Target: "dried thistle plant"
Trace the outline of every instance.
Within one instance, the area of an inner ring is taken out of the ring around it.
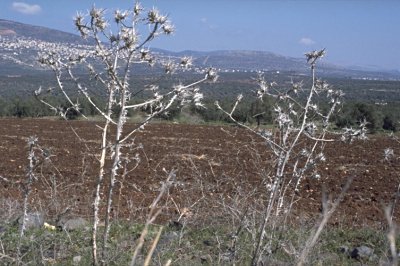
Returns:
[[[273,219],[281,216],[288,217],[295,200],[295,194],[300,188],[301,182],[306,178],[322,178],[316,170],[317,164],[326,160],[324,149],[326,143],[341,140],[350,142],[356,139],[365,138],[366,131],[365,127],[366,122],[361,123],[359,129],[345,129],[340,133],[331,131],[331,118],[339,110],[344,93],[340,90],[336,90],[326,82],[316,77],[316,69],[317,63],[325,54],[325,49],[318,51],[314,51],[304,54],[311,70],[311,88],[305,89],[302,82],[292,83],[291,88],[280,88],[277,83],[265,80],[264,75],[260,72],[257,79],[258,87],[256,95],[261,101],[265,96],[273,99],[275,103],[273,108],[276,128],[271,130],[261,129],[255,129],[234,119],[234,112],[244,96],[239,95],[232,109],[228,111],[223,109],[217,101],[216,106],[235,123],[260,137],[271,150],[274,157],[272,168],[267,171],[273,173],[271,177],[265,181],[267,198],[262,216],[262,221],[257,231],[257,237],[252,257],[252,265],[258,265],[265,252],[271,249],[273,235],[267,236],[267,228],[276,228],[278,219]],[[328,110],[323,110],[320,106],[321,100],[329,105]]]
[[[23,194],[23,214],[21,218],[22,221],[20,229],[18,246],[17,247],[17,263],[20,264],[21,255],[21,244],[26,228],[26,223],[29,207],[29,197],[31,193],[33,183],[38,179],[35,173],[36,169],[50,158],[50,154],[47,149],[43,149],[38,143],[38,139],[36,136],[32,136],[27,139],[28,153],[28,165],[26,175],[26,182],[21,183]]]
[[[161,35],[171,35],[175,30],[168,17],[155,8],[147,10],[136,1],[132,10],[116,10],[113,14],[113,19],[108,19],[107,11],[93,6],[87,14],[78,13],[74,19],[74,24],[82,38],[92,41],[95,45],[80,46],[68,53],[64,47],[46,47],[40,56],[39,62],[54,72],[59,90],[69,104],[69,108],[61,108],[50,104],[45,97],[47,93],[40,88],[34,93],[37,99],[63,117],[67,119],[67,114],[71,109],[80,114],[80,105],[78,101],[73,101],[69,86],[65,85],[66,80],[72,81],[76,90],[88,101],[103,119],[101,143],[99,149],[97,183],[95,187],[95,196],[93,200],[93,218],[92,245],[93,265],[106,264],[114,189],[117,181],[121,182],[126,174],[127,160],[128,156],[124,155],[124,148],[132,145],[131,139],[156,116],[167,112],[175,102],[181,105],[193,103],[197,106],[202,106],[203,95],[197,86],[203,82],[216,80],[217,76],[215,69],[200,70],[204,77],[190,84],[177,84],[168,89],[161,89],[155,84],[147,89],[134,87],[129,81],[131,73],[137,64],[162,67],[165,74],[169,75],[181,70],[186,71],[192,68],[192,59],[188,56],[175,61],[154,55],[147,47],[150,42]],[[130,131],[126,131],[124,127],[128,120],[128,111],[145,109],[150,110],[149,114]],[[100,220],[100,203],[105,203],[105,230],[102,236],[101,258],[99,258],[98,241],[98,227]],[[105,95],[105,107],[98,106],[94,100],[91,92],[100,88],[104,89],[101,95]],[[135,101],[136,92],[144,90],[150,94],[148,98],[140,102]],[[86,70],[90,82],[82,82],[81,70]],[[101,195],[101,191],[105,185],[106,181],[108,190],[105,199]],[[148,34],[143,35],[139,32],[145,26],[149,28]],[[112,124],[115,126],[115,133],[112,138],[109,132]],[[106,158],[111,158],[111,166],[106,168]],[[139,158],[132,158],[132,162],[140,162]],[[92,88],[87,84],[92,84],[97,88]]]

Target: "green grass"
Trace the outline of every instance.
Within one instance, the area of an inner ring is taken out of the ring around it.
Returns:
[[[153,263],[164,265],[170,258],[173,265],[229,265],[234,262],[227,259],[232,252],[233,235],[236,229],[228,226],[197,228],[186,227],[182,230],[177,230],[166,225],[153,257]],[[32,265],[86,265],[91,264],[91,230],[88,228],[73,232],[53,231],[44,228],[27,230],[26,234],[21,242],[22,262]],[[389,255],[388,250],[388,245],[385,232],[368,228],[355,229],[337,228],[326,228],[310,255],[308,265],[359,265],[360,261],[351,258],[346,254],[340,252],[341,247],[346,246],[351,250],[355,247],[364,246],[372,248],[376,256],[373,260],[361,261],[365,265],[377,265],[379,258],[387,259]],[[145,225],[139,224],[118,223],[113,225],[111,229],[107,261],[107,265],[128,265],[137,241]],[[283,230],[275,229],[273,236],[268,262],[273,263],[291,264],[295,262],[296,256],[302,249],[310,231],[306,228],[287,228]],[[5,265],[14,263],[10,258],[17,258],[16,252],[19,241],[18,226],[4,226],[5,230],[0,233],[1,253],[10,257],[4,257],[0,259]],[[247,230],[242,230],[238,237],[235,251],[236,255],[235,261],[237,265],[249,265],[254,243],[252,236]],[[142,262],[151,244],[157,233],[159,226],[151,226],[138,262]],[[80,262],[74,264],[73,259],[77,256],[81,257]],[[272,235],[268,231],[266,235]]]

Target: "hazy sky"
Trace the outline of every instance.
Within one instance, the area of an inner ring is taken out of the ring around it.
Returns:
[[[315,49],[327,48],[327,61],[343,65],[377,66],[389,69],[400,69],[400,0],[292,0],[145,0],[141,4],[148,8],[155,6],[163,13],[168,14],[176,28],[176,33],[171,37],[163,37],[152,45],[156,47],[175,51],[188,50],[216,50],[239,49],[269,51],[293,57],[302,57],[305,52]],[[30,0],[22,1],[0,0],[0,18],[12,20],[76,33],[72,21],[76,11],[86,11],[95,3],[97,7],[107,8],[110,13],[117,8],[125,9],[133,5],[134,1],[128,0]]]

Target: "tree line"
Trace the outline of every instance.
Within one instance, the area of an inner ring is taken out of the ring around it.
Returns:
[[[370,132],[374,133],[381,130],[396,131],[400,130],[400,104],[395,102],[382,105],[371,103],[353,101],[344,103],[339,113],[333,117],[333,121],[337,128],[354,127],[364,120],[368,122],[367,126]],[[88,116],[94,116],[98,115],[96,109],[84,98],[78,100],[80,107],[79,113],[74,109],[67,110],[69,104],[60,97],[56,97],[48,99],[52,104],[58,108],[57,112],[40,103],[33,97],[17,97],[10,100],[0,99],[0,117],[7,117],[30,118],[39,117],[56,116],[63,112],[68,119],[76,119],[83,115]],[[236,120],[241,122],[256,125],[268,125],[274,123],[274,103],[272,99],[266,98],[261,101],[254,99],[253,100],[247,99],[236,109],[233,116]],[[159,120],[172,121],[180,120],[189,117],[197,117],[195,121],[231,123],[230,119],[216,108],[213,100],[205,100],[203,109],[192,105],[182,108],[177,104],[167,113],[157,117]],[[139,114],[146,115],[150,110],[143,108],[139,111],[132,111],[127,114],[131,117]],[[228,108],[233,104],[231,99],[219,100],[221,106]],[[93,100],[101,106],[105,104],[99,99]]]

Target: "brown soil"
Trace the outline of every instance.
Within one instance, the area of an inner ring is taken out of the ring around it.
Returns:
[[[268,165],[273,158],[262,142],[250,133],[236,127],[218,126],[163,124],[151,124],[134,137],[134,145],[129,149],[130,160],[126,177],[119,176],[115,191],[113,215],[118,218],[134,220],[144,217],[152,201],[158,194],[160,186],[172,169],[176,170],[176,181],[170,190],[168,200],[164,201],[165,207],[161,220],[176,220],[185,208],[190,209],[191,219],[203,224],[218,223],[218,219],[225,219],[228,213],[235,214],[233,209],[244,210],[248,205],[257,206],[265,196],[263,178],[268,176]],[[54,217],[68,207],[77,215],[91,216],[91,204],[96,180],[101,131],[94,122],[50,120],[44,119],[0,119],[0,191],[1,199],[9,199],[20,200],[22,196],[21,187],[24,182],[28,163],[26,138],[34,135],[38,137],[40,146],[48,148],[52,154],[51,160],[38,167],[30,200],[30,206],[43,211],[50,217]],[[391,138],[383,136],[371,136],[367,141],[358,141],[348,144],[342,142],[328,143],[325,151],[327,159],[325,163],[318,166],[318,172],[321,176],[320,181],[311,177],[303,181],[294,206],[294,218],[299,219],[317,217],[321,210],[321,190],[326,191],[328,198],[335,199],[348,178],[353,177],[354,181],[339,208],[332,218],[330,223],[340,225],[382,227],[385,223],[382,207],[395,202],[400,178],[400,166],[399,162],[400,144]],[[383,160],[383,150],[389,147],[393,148],[395,156],[389,160]],[[394,219],[400,221],[400,207],[395,204]],[[134,169],[136,154],[140,159],[140,165]],[[80,139],[72,131],[70,127],[74,128]],[[4,178],[13,181],[7,183]],[[143,148],[137,148],[140,143]],[[132,128],[136,125],[128,125]]]

